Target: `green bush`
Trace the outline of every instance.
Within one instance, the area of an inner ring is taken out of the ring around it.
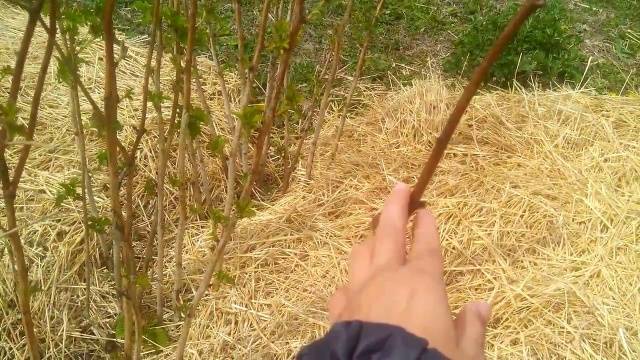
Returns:
[[[487,82],[501,87],[508,86],[514,79],[524,84],[531,78],[545,84],[569,82],[578,82],[582,76],[587,59],[580,49],[582,39],[574,26],[574,22],[563,0],[549,0],[546,7],[532,17],[523,27],[490,72]],[[482,59],[494,41],[516,11],[519,3],[511,1],[504,9],[494,5],[492,11],[479,11],[471,15],[468,27],[455,43],[455,49],[447,58],[444,65],[445,71],[453,75],[468,75]]]

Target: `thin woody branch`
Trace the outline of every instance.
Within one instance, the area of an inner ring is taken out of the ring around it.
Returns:
[[[307,161],[306,170],[306,175],[307,179],[311,179],[314,161],[320,135],[324,122],[326,114],[330,101],[330,96],[333,89],[333,84],[335,80],[340,63],[345,29],[350,19],[353,4],[353,0],[349,0],[343,17],[336,27],[335,37],[333,49],[333,58],[328,78],[325,85],[325,89],[321,101],[317,120],[314,133],[311,144]]]
[[[358,58],[355,73],[343,106],[337,131],[336,133],[334,147],[331,153],[331,158],[334,159],[342,136],[347,114],[350,108],[352,98],[362,73],[364,67],[369,46],[375,30],[375,25],[384,4],[384,0],[379,0],[372,20],[371,25],[364,38]]]
[[[72,76],[77,85],[85,98],[89,103],[91,107],[94,114],[99,118],[98,121],[103,121],[105,116],[102,110],[91,94],[86,86],[82,81],[76,72],[72,72]],[[54,48],[57,54],[62,57],[66,57],[67,51],[64,50],[58,41],[54,41]],[[126,148],[119,139],[116,139],[117,143],[117,147],[122,154],[127,154],[128,150]],[[40,24],[47,33],[50,33],[49,27],[39,15],[38,20]]]
[[[289,69],[290,62],[297,43],[297,39],[305,19],[304,12],[304,0],[295,0],[292,5],[293,7],[292,12],[291,25],[288,37],[288,44],[287,48],[280,57],[278,68],[274,82],[274,90],[267,99],[265,103],[266,108],[264,113],[262,126],[256,140],[253,165],[249,176],[241,194],[241,199],[249,199],[255,179],[259,177],[260,167],[260,160],[263,155],[264,144],[268,134],[271,130],[276,113],[279,100],[281,96],[285,77]]]
[[[197,0],[189,0],[188,26],[187,45],[185,51],[185,65],[183,71],[183,110],[180,128],[180,134],[177,161],[177,172],[179,180],[179,221],[174,252],[175,259],[174,282],[174,305],[176,312],[180,302],[179,294],[182,289],[183,268],[182,270],[182,251],[187,219],[187,200],[185,170],[185,159],[187,150],[188,132],[187,126],[191,109],[191,78],[193,58],[193,51],[195,40],[195,33],[197,9]]]
[[[124,316],[124,356],[128,359],[137,353],[136,339],[140,339],[140,322],[135,310],[136,301],[135,296],[135,269],[132,265],[133,257],[130,241],[129,233],[125,233],[125,224],[120,200],[119,187],[117,125],[117,109],[118,101],[116,75],[116,62],[114,52],[115,34],[113,26],[113,16],[115,8],[115,0],[105,0],[103,15],[104,63],[105,67],[104,100],[105,139],[107,155],[110,199],[112,218],[112,229],[114,269],[114,275],[116,286],[116,291],[120,298],[120,306]],[[124,261],[126,272],[124,278],[122,275],[122,265]]]
[[[221,238],[215,250],[209,255],[207,268],[201,280],[184,322],[182,332],[177,346],[176,355],[178,360],[183,359],[184,351],[195,312],[198,305],[208,288],[212,277],[215,271],[219,270],[222,264],[222,256],[227,245],[230,240],[238,219],[236,214],[232,214],[232,209],[235,202],[235,162],[239,148],[241,127],[239,123],[235,128],[231,153],[229,158],[227,184],[228,190],[224,213],[230,215],[227,223],[224,227]],[[289,49],[281,56],[280,67],[275,84],[281,89],[295,44],[304,19],[304,0],[294,0],[293,19],[289,36]],[[253,182],[250,174],[240,199],[248,200]],[[264,116],[271,116],[271,123],[275,114],[276,106],[272,103]],[[264,145],[264,140],[257,143],[256,151],[261,150]],[[279,92],[277,87],[274,92],[272,101],[279,98]],[[254,167],[260,158],[258,153],[254,165]]]
[[[31,359],[36,360],[40,359],[40,348],[36,334],[31,312],[28,268],[18,228],[15,205],[16,191],[31,147],[25,145],[21,150],[18,164],[12,180],[5,155],[6,143],[9,136],[8,130],[4,125],[0,130],[0,179],[5,206],[4,206],[7,222],[6,234],[10,245],[10,259],[14,277],[16,294],[20,311],[28,349]],[[28,144],[33,138],[33,134],[38,116],[40,102],[51,59],[56,32],[57,5],[55,0],[51,0],[51,5],[49,13],[50,28],[52,31],[48,32],[47,43],[36,83],[27,131],[25,136]],[[43,3],[43,1],[37,1],[30,10],[26,28],[17,55],[6,107],[15,107],[16,105],[26,58]]]
[[[468,84],[464,89],[446,123],[439,137],[437,138],[431,153],[423,168],[421,173],[410,195],[409,207],[409,215],[424,205],[421,199],[427,186],[429,183],[465,111],[492,67],[506,47],[515,36],[521,27],[531,15],[545,4],[545,0],[527,0],[520,8],[506,27],[496,40],[481,64],[475,69]],[[379,213],[372,220],[372,230],[376,228],[379,221]]]

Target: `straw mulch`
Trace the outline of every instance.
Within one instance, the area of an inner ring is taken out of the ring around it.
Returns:
[[[598,97],[574,91],[534,91],[488,92],[476,97],[425,197],[439,220],[445,256],[445,275],[454,312],[468,300],[487,299],[494,305],[487,348],[489,358],[617,358],[636,359],[640,357],[640,180],[640,98]],[[387,95],[364,91],[365,109],[349,121],[344,141],[335,162],[327,158],[336,121],[332,116],[326,127],[313,182],[303,181],[299,172],[289,194],[265,200],[255,217],[242,222],[228,252],[225,270],[233,276],[236,284],[215,286],[200,305],[188,347],[188,358],[278,359],[291,357],[299,347],[327,330],[325,299],[344,278],[349,249],[366,233],[370,219],[395,181],[413,182],[458,91],[452,91],[435,76]],[[77,204],[52,205],[57,183],[79,174],[68,108],[68,89],[55,81],[55,66],[47,84],[35,143],[17,202],[21,227],[34,288],[32,303],[37,329],[48,358],[106,357],[104,341],[110,337],[117,309],[111,276],[105,268],[93,270],[90,318],[81,313],[84,294],[81,215]],[[24,358],[26,348],[12,292],[13,284],[4,242],[0,242],[0,358]],[[142,243],[150,230],[153,199],[143,194],[143,179],[155,173],[155,120],[151,113],[149,130],[140,153],[137,240]],[[188,285],[196,289],[210,245],[209,224],[192,217],[185,240],[185,264]],[[4,4],[0,19],[0,64],[10,64],[24,25],[24,16]],[[120,68],[119,85],[140,91],[144,39],[130,39],[130,57]],[[98,43],[85,54],[84,82],[101,98],[101,51]],[[38,65],[38,49],[27,67],[19,108],[27,108]],[[167,239],[171,250],[177,224],[175,189],[168,185]],[[91,161],[100,210],[107,211],[109,205],[102,189],[104,170]],[[120,119],[128,126],[137,123],[140,104],[129,100],[121,105]],[[215,86],[203,60],[207,92],[216,118],[223,124]],[[91,159],[102,145],[95,133],[88,131]],[[181,327],[167,316],[167,329],[175,340]],[[172,358],[172,345],[160,353],[147,352],[145,357]],[[221,197],[221,183],[212,175],[214,199]],[[208,158],[203,163],[212,174],[218,173],[216,161]],[[130,144],[135,133],[126,125],[122,137]],[[169,254],[165,278],[171,277],[173,255]],[[35,50],[45,41],[42,32],[37,33]],[[170,70],[162,81],[171,82]],[[3,83],[0,92],[5,96],[7,84]]]

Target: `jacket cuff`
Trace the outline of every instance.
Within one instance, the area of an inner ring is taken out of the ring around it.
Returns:
[[[302,360],[328,359],[337,360],[392,359],[423,360],[436,360],[447,359],[438,350],[428,347],[428,341],[412,334],[400,327],[394,325],[356,321],[347,321],[334,324],[330,330],[323,338],[319,339],[303,348],[296,358]]]

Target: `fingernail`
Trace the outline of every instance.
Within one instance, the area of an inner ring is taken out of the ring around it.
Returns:
[[[488,302],[482,301],[480,301],[475,303],[475,311],[476,313],[483,322],[486,325],[489,321],[491,313],[491,307]]]

